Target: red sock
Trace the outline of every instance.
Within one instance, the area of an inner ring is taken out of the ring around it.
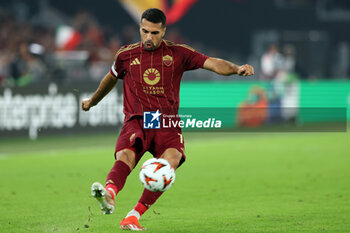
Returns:
[[[134,208],[140,215],[141,216],[150,208],[163,193],[164,192],[153,192],[146,189],[144,189],[143,193],[140,199]]]
[[[117,160],[109,173],[107,177],[106,186],[106,188],[111,188],[115,191],[116,195],[119,191],[121,191],[126,181],[127,177],[130,173],[131,171],[128,165],[123,162],[124,161]]]
[[[110,192],[112,195],[113,200],[114,200],[118,192],[118,190],[114,184],[111,183],[107,184],[105,188],[106,188],[106,190],[110,191],[111,188],[113,191],[114,192]]]
[[[141,216],[147,211],[147,207],[141,203],[139,201],[134,208],[134,210],[136,210],[140,215]]]

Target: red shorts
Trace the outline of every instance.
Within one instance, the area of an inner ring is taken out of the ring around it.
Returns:
[[[181,132],[181,128],[161,129],[143,129],[143,117],[134,117],[123,123],[120,135],[117,141],[115,150],[115,154],[119,151],[127,148],[133,150],[136,154],[136,165],[146,151],[149,151],[154,157],[159,158],[163,154],[166,149],[170,148],[174,148],[178,150],[182,155],[181,162],[180,160],[179,167],[185,160],[186,156],[185,158],[184,149],[185,151],[184,140]]]

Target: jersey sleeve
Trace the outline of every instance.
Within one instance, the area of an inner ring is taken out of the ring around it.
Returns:
[[[196,51],[192,48],[188,46],[184,45],[183,44],[184,51],[183,49],[184,59],[184,66],[185,70],[192,70],[200,68],[203,68],[204,63],[208,58],[209,57],[205,55]]]
[[[124,47],[123,47],[116,53],[115,58],[115,59],[111,67],[110,72],[113,76],[117,78],[122,79],[125,73],[125,69],[124,69],[120,53],[124,50]]]

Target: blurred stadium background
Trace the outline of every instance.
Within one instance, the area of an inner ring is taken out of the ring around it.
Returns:
[[[33,205],[26,203],[21,210],[12,202],[23,201],[15,185],[21,184],[28,189],[41,188],[40,184],[46,184],[41,198],[48,201],[39,204],[36,199],[38,192],[30,191],[27,197],[37,208],[46,208],[50,195],[55,195],[59,210],[63,201],[70,197],[51,192],[51,181],[40,179],[48,173],[60,187],[77,185],[76,195],[84,196],[83,205],[93,202],[88,198],[88,187],[96,177],[103,181],[106,172],[112,164],[113,147],[123,120],[122,107],[122,89],[120,84],[97,106],[89,112],[81,112],[80,101],[91,95],[113,62],[114,55],[122,45],[139,41],[138,20],[142,11],[150,7],[159,7],[167,13],[168,23],[166,39],[179,43],[185,43],[205,54],[226,59],[238,64],[252,64],[257,72],[253,77],[245,78],[236,76],[224,77],[202,70],[188,72],[184,75],[180,95],[182,111],[194,111],[205,116],[217,112],[217,118],[226,117],[225,130],[234,132],[230,133],[185,133],[193,160],[208,166],[197,158],[205,158],[217,170],[222,170],[220,163],[211,161],[210,152],[223,156],[234,153],[236,161],[227,160],[227,166],[232,165],[236,173],[232,175],[228,166],[225,177],[229,189],[234,186],[235,193],[222,193],[223,197],[242,198],[238,211],[227,213],[221,209],[213,213],[233,214],[237,220],[242,215],[245,221],[234,220],[234,228],[241,232],[349,232],[348,214],[350,193],[347,182],[350,176],[345,164],[349,165],[347,123],[350,118],[350,2],[346,0],[172,0],[104,0],[98,1],[2,0],[0,4],[0,139],[1,193],[3,197],[0,212],[4,232],[70,232],[89,228],[91,215],[97,217],[97,207],[90,212],[88,221],[80,221],[76,215],[67,222],[65,211],[58,211],[59,221],[68,223],[65,227],[51,219],[43,220],[44,210],[40,210],[38,215],[29,212]],[[190,175],[186,184],[179,178],[179,194],[181,182],[187,189],[201,188],[197,170],[201,175],[208,171],[190,163],[182,172]],[[223,224],[219,231],[210,228],[212,216],[205,216],[204,228],[188,230],[190,222],[182,226],[182,232],[231,232],[233,226]],[[314,201],[322,209],[314,209],[306,205],[297,210],[284,205],[293,197],[299,204],[307,190],[306,199],[318,196]],[[24,224],[16,214],[20,211],[25,215],[40,219],[39,223]],[[249,220],[250,209],[258,220],[262,214],[270,215],[270,206],[273,217],[264,220],[267,225]],[[253,199],[266,204],[257,215],[249,206]],[[72,172],[86,156],[90,161],[83,162],[87,170]],[[270,188],[275,191],[274,200],[263,199]],[[273,201],[286,208],[287,217],[280,213]],[[273,228],[277,218],[287,227]],[[96,226],[91,232],[111,231]],[[307,133],[274,134],[270,131]],[[205,178],[215,183],[219,175]],[[291,195],[283,196],[288,188],[294,189]],[[132,186],[125,195],[135,196]],[[160,209],[172,208],[161,201]],[[154,232],[168,232],[164,229],[156,228]],[[212,190],[219,190],[221,186],[216,185]],[[93,172],[89,172],[97,164],[98,168]],[[206,150],[201,148],[205,145],[211,145]],[[259,190],[246,188],[258,186]],[[237,151],[230,151],[233,144]],[[251,145],[257,145],[257,153]],[[81,177],[90,177],[81,182]],[[149,223],[155,220],[148,216]],[[234,181],[235,174],[240,180]],[[57,169],[58,174],[50,174]],[[166,223],[178,226],[175,222]],[[262,180],[264,176],[271,181]],[[290,221],[292,215],[297,218]],[[190,211],[187,216],[192,219]]]

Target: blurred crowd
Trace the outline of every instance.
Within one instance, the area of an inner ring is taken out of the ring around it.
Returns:
[[[283,51],[281,53],[277,45],[271,44],[266,51],[262,56],[260,62],[260,71],[259,75],[261,80],[272,80],[278,78],[282,76],[286,73],[295,73],[297,68],[296,65],[296,53],[295,49],[292,45],[288,44],[283,47]]]
[[[102,25],[91,12],[81,11],[70,17],[49,6],[46,1],[42,1],[37,13],[33,14],[28,13],[28,7],[25,3],[15,4],[11,7],[5,8],[0,6],[0,86],[24,86],[30,83],[39,81],[46,82],[66,82],[84,80],[88,79],[93,80],[100,80],[110,68],[112,62],[115,54],[122,45],[127,44],[134,43],[139,41],[139,32],[136,24],[126,25],[123,29],[116,32],[111,28],[106,25]],[[184,43],[184,39],[180,35],[176,28],[168,31],[166,38],[177,43]],[[198,43],[197,47],[204,47]]]
[[[9,15],[1,15],[0,18],[0,81],[2,85],[6,85],[12,82],[23,82],[23,80],[36,79],[40,79],[47,73],[47,65],[32,52],[35,47],[41,49],[45,48],[46,52],[49,53],[54,49],[54,35],[46,28],[37,28],[28,23],[20,23],[13,17]]]
[[[22,86],[28,83],[38,81],[65,81],[60,79],[66,78],[81,79],[88,77],[93,79],[100,78],[101,70],[105,71],[108,61],[108,67],[113,59],[115,53],[120,47],[122,43],[130,43],[135,41],[136,37],[133,32],[137,31],[131,26],[126,27],[121,34],[112,34],[105,30],[91,14],[87,12],[79,12],[70,19],[66,19],[58,14],[54,11],[49,15],[51,10],[43,9],[44,12],[38,14],[34,17],[26,17],[22,19],[20,14],[16,15],[8,11],[0,11],[0,82],[2,86],[11,86],[15,85]],[[66,47],[74,35],[75,42]],[[55,20],[46,23],[48,17]],[[64,28],[62,36],[59,28]]]
[[[120,30],[116,30],[109,25],[101,24],[93,13],[82,10],[72,15],[64,14],[50,5],[48,1],[40,0],[35,12],[30,12],[28,4],[24,1],[15,1],[12,5],[5,7],[0,5],[0,86],[24,86],[33,82],[69,82],[89,79],[99,81],[105,74],[109,70],[115,54],[122,45],[138,42],[139,38],[138,26],[134,24],[126,25]],[[176,27],[167,28],[166,39],[179,43],[188,43],[197,50],[211,56],[216,56],[236,61],[239,59],[226,51],[222,51],[205,46],[201,42],[191,41],[183,36]],[[215,74],[203,75],[203,70],[184,74],[184,79],[217,79]]]
[[[99,81],[105,74],[109,70],[115,54],[122,45],[138,42],[139,38],[138,26],[134,24],[126,25],[120,30],[116,30],[109,25],[104,25],[90,12],[82,10],[73,14],[67,15],[52,7],[44,0],[39,0],[34,12],[30,9],[27,1],[15,1],[10,5],[5,7],[0,5],[0,86],[24,86],[33,82],[69,82],[85,80],[92,80]],[[212,48],[197,41],[191,41],[183,36],[180,31],[172,26],[167,30],[166,39],[179,43],[185,43],[210,56],[220,57],[240,64],[249,63],[255,66],[257,76],[261,80],[285,80],[296,76],[307,77],[312,76],[305,72],[305,68],[298,66],[296,57],[297,49],[293,44],[284,44],[280,47],[274,44],[268,46],[265,52],[261,51],[248,58],[251,54],[239,54]],[[348,77],[349,73],[350,48],[348,43],[343,43],[339,48],[338,56],[333,59],[337,64],[334,69],[333,76]],[[198,70],[198,71],[185,73],[184,79],[207,80],[231,80],[231,77],[219,77],[213,73]],[[240,76],[234,78],[240,80]]]

